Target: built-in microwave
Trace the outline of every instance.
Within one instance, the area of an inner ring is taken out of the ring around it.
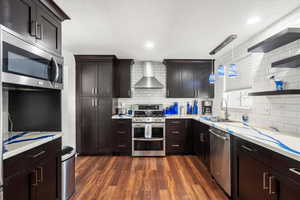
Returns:
[[[0,26],[1,30],[0,36],[1,40],[0,47],[1,51],[0,58],[1,56],[0,65],[2,68],[2,82],[6,83],[36,87],[48,88],[55,89],[63,89],[63,58],[58,55],[54,55],[42,49],[36,45],[19,34],[6,28],[7,27]]]

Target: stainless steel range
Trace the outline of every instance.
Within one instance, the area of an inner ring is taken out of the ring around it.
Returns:
[[[134,105],[133,108],[134,116],[132,120],[132,156],[165,156],[165,119],[163,111],[163,105],[154,104],[150,105]]]

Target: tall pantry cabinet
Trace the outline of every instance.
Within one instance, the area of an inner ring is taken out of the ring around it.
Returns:
[[[113,84],[113,75],[114,67],[117,63],[117,57],[108,55],[103,56],[99,55],[75,55],[76,65],[76,126],[77,148],[77,152],[82,155],[108,155],[113,153],[113,140],[111,132],[112,100],[114,95]]]

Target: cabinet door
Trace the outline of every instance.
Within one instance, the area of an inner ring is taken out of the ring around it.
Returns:
[[[272,171],[271,174],[273,174],[267,178],[269,178],[268,182],[269,186],[268,194],[270,200],[298,200],[300,195],[300,183],[290,179],[284,174],[279,173],[276,171]],[[298,175],[297,175],[295,176],[300,176]]]
[[[54,157],[49,157],[44,161],[39,164],[36,169],[38,178],[38,186],[36,192],[36,199],[39,200],[41,199],[46,200],[56,200],[57,191],[56,190],[57,177],[56,170],[57,167],[56,162],[56,158]]]
[[[248,151],[241,148],[239,150],[238,148],[237,165],[237,174],[238,180],[237,187],[238,199],[241,200],[253,200],[255,199],[264,200],[268,198],[267,193],[267,186],[268,172],[269,170],[261,163],[255,159],[246,152]]]
[[[36,11],[36,7],[32,1],[30,0],[1,0],[0,3],[0,24],[2,24],[7,27],[21,34],[26,37],[30,38],[34,40],[36,39],[30,35],[35,33],[31,31],[31,25],[33,25],[33,30],[35,27]]]
[[[38,24],[37,33],[37,42],[43,46],[44,47],[59,54],[61,54],[61,34],[62,36],[61,29],[61,22],[49,11],[41,5],[40,6],[37,10],[37,20]]]
[[[112,118],[111,120],[112,112],[112,101],[111,97],[102,97],[97,101],[99,101],[98,106],[98,117],[97,121],[98,127],[98,133],[97,131],[98,137],[98,152],[101,154],[111,154],[114,145],[113,136],[111,128]]]
[[[133,61],[129,59],[121,59],[120,61],[119,59],[118,65],[116,69],[116,74],[115,78],[114,83],[116,87],[116,91],[114,91],[118,94],[116,96],[120,98],[131,98],[131,65]]]
[[[3,196],[4,194],[4,200],[33,200],[36,198],[35,197],[30,191],[32,181],[31,180],[31,173],[25,169],[23,170],[18,172],[12,176],[5,179],[4,180],[4,191]]]
[[[167,63],[167,92],[166,90],[167,95],[165,95],[169,98],[179,98],[183,97],[182,94],[181,74],[181,73],[180,69],[177,63]]]
[[[97,95],[97,91],[96,90],[98,86],[97,85],[97,78],[98,68],[98,64],[94,62],[87,62],[83,63],[79,63],[77,68],[79,72],[78,73],[79,78],[78,79],[80,83],[78,83],[80,87],[80,96],[84,97],[95,96]]]
[[[97,109],[95,105],[96,98],[86,97],[82,97],[80,101],[81,101],[81,131],[80,129],[81,135],[81,153],[84,154],[97,154],[98,152],[98,145],[97,117]]]
[[[201,155],[201,134],[199,130],[199,122],[193,121],[193,136],[194,134],[193,139],[194,152],[200,159]]]
[[[194,67],[194,88],[196,92],[196,96],[200,98],[213,98],[214,89],[213,84],[210,84],[208,79],[212,69],[211,64],[210,62],[206,63],[201,63]]]
[[[112,97],[113,85],[113,80],[112,82],[113,76],[113,63],[111,62],[101,62],[100,64],[99,62],[98,79],[98,85],[99,95],[102,97]]]
[[[181,72],[182,86],[182,98],[192,98],[196,97],[196,92],[194,88],[194,73],[196,65],[187,63],[189,64],[183,63],[185,64],[181,64],[180,68]]]

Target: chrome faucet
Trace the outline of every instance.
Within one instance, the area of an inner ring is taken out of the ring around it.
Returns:
[[[229,116],[230,116],[228,112],[228,100],[227,99],[223,97],[220,105],[220,109],[223,111],[225,111],[224,118],[225,116],[224,120],[229,120]],[[225,105],[225,110],[223,107],[223,102]]]

